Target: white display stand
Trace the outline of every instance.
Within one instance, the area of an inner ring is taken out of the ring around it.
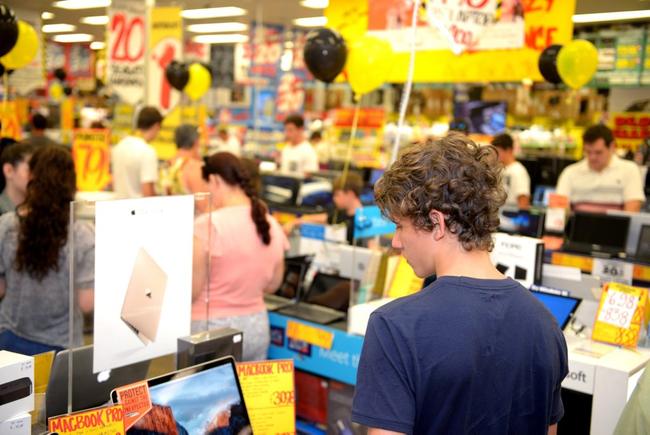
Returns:
[[[650,359],[650,349],[629,350],[594,342],[587,338],[578,337],[571,333],[565,333],[568,348],[569,374],[562,384],[563,388],[591,395],[593,399],[591,414],[590,435],[611,435],[614,431],[625,406],[644,370],[646,365]],[[593,357],[583,350],[591,348],[594,350]],[[600,351],[607,352],[600,357]]]

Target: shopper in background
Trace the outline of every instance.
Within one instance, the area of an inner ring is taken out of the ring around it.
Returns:
[[[217,152],[229,152],[234,155],[239,157],[241,154],[241,145],[239,140],[234,136],[230,134],[226,126],[219,126],[217,132],[217,137],[215,142],[210,147],[209,154],[211,155]]]
[[[137,129],[136,135],[124,137],[112,150],[112,169],[114,190],[118,197],[131,198],[155,195],[155,184],[158,179],[158,162],[156,151],[149,143],[155,139],[160,131],[163,118],[159,110],[154,107],[146,106],[139,112],[136,125]]]
[[[331,158],[330,144],[323,140],[322,133],[319,131],[314,131],[310,134],[309,141],[310,145],[315,149],[318,159],[319,163],[319,167],[322,169],[327,169]]]
[[[46,135],[47,123],[48,123],[47,118],[43,115],[39,113],[35,113],[31,119],[31,128],[30,137],[26,141],[35,147],[47,146],[51,146],[58,145],[55,141],[51,139]]]
[[[203,164],[200,153],[200,135],[197,127],[189,124],[185,124],[176,128],[175,133],[175,141],[177,148],[177,153],[175,157],[169,161],[166,168],[162,172],[162,181],[163,187],[167,194],[175,195],[190,194],[201,192],[207,192],[207,185],[202,177],[202,168]]]
[[[284,122],[286,144],[281,153],[281,172],[301,176],[306,176],[319,170],[319,165],[317,153],[309,142],[305,140],[304,133],[304,120],[302,116],[298,114],[294,114],[287,116]]]
[[[638,212],[645,200],[644,187],[639,169],[634,162],[623,160],[616,155],[614,138],[611,130],[603,125],[595,125],[588,128],[583,135],[583,151],[586,158],[565,168],[559,178],[556,193],[568,197],[573,210],[599,212],[610,209],[614,209]]]
[[[207,159],[203,171],[203,177],[207,181],[212,197],[214,210],[208,223],[208,215],[197,218],[195,277],[205,278],[206,271],[202,268],[207,263],[202,257],[209,252],[211,257],[209,287],[200,278],[194,281],[193,331],[229,326],[244,331],[244,360],[257,360],[266,359],[270,340],[268,317],[263,298],[264,292],[275,292],[281,284],[284,271],[284,251],[288,249],[288,242],[280,226],[268,212],[266,205],[261,201],[248,173],[237,157],[229,153],[217,153]],[[209,251],[206,247],[209,239]]]
[[[25,200],[16,210],[0,217],[0,296],[4,297],[0,306],[0,349],[31,355],[53,350],[60,350],[68,346],[72,337],[72,345],[78,346],[82,345],[82,312],[90,312],[93,307],[94,261],[94,230],[88,222],[78,221],[74,224],[75,285],[77,306],[74,310],[73,335],[69,336],[70,291],[69,286],[69,257],[71,250],[68,234],[70,215],[70,203],[74,198],[76,187],[75,169],[71,154],[67,149],[58,146],[39,148],[33,155],[29,163],[31,176]]]
[[[342,175],[333,181],[333,198],[334,208],[327,213],[309,214],[288,222],[283,227],[286,234],[290,234],[296,226],[305,223],[328,224],[332,225],[344,223],[347,228],[347,240],[349,244],[354,244],[354,218],[357,210],[363,206],[360,198],[364,184],[360,175],[354,172],[350,172],[345,176]]]
[[[530,205],[530,177],[526,169],[521,163],[516,160],[514,153],[514,142],[512,137],[508,134],[499,134],[492,140],[492,144],[497,150],[499,160],[504,168],[503,175],[503,179],[507,197],[505,206],[516,207],[520,209],[527,209]]]
[[[0,181],[2,192],[0,196],[0,215],[15,210],[17,206],[24,202],[30,174],[29,171],[29,160],[34,151],[34,147],[28,143],[15,143],[2,150],[0,157],[0,162],[3,177]]]
[[[613,435],[650,435],[650,364],[647,364],[644,372],[637,384],[630,398],[627,402],[618,422]]]
[[[397,224],[392,247],[399,249],[419,278],[437,274],[437,281],[416,294],[401,298],[378,309],[371,315],[358,368],[352,420],[376,430],[368,433],[443,434],[516,434],[539,435],[553,433],[564,412],[560,393],[562,381],[568,372],[567,351],[564,337],[553,316],[526,288],[499,273],[489,258],[493,243],[492,235],[499,225],[498,211],[505,199],[496,152],[493,147],[480,147],[462,135],[451,135],[431,143],[407,148],[374,187],[376,200],[383,212]]]

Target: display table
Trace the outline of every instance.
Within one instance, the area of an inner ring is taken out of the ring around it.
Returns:
[[[580,338],[565,332],[569,354],[569,374],[562,384],[563,388],[592,396],[592,402],[589,433],[593,435],[609,435],[613,433],[625,405],[643,372],[647,363],[650,359],[650,349],[629,350],[593,342],[587,338]]]
[[[582,421],[581,426],[589,426],[591,435],[612,434],[624,407],[650,358],[650,349],[628,350],[594,342],[587,338],[580,338],[570,333],[566,333],[569,364],[569,374],[562,384],[563,388],[591,396],[591,409],[588,413],[591,422]],[[343,329],[311,323],[271,312],[269,316],[271,331],[270,359],[294,359],[296,368],[326,378],[354,385],[364,337],[349,334]],[[298,340],[290,339],[287,335],[288,322],[295,322],[315,328],[333,337],[332,346],[330,350]]]

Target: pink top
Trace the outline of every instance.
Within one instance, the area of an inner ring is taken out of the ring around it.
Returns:
[[[265,309],[263,298],[264,290],[270,284],[276,265],[284,260],[284,251],[289,248],[289,243],[281,227],[272,216],[266,215],[270,225],[271,241],[269,245],[264,245],[251,218],[251,206],[232,206],[213,211],[211,215],[210,256],[209,296],[205,291],[194,301],[192,312],[192,320],[204,320],[206,316],[206,296],[209,301],[209,318],[244,315],[259,312]],[[207,214],[196,219],[197,236],[203,238],[207,237],[207,229],[200,230],[208,218]]]

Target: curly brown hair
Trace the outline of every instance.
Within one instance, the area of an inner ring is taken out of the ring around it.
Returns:
[[[67,242],[70,212],[70,202],[74,200],[76,189],[76,179],[74,163],[70,151],[60,146],[46,146],[38,149],[33,155],[29,163],[31,179],[28,183],[25,202],[18,207],[19,226],[18,245],[16,255],[16,270],[27,273],[36,280],[41,280],[52,270],[58,271],[60,253]]]
[[[407,148],[378,182],[375,187],[375,199],[383,213],[392,220],[409,219],[416,228],[431,232],[434,226],[429,214],[434,209],[445,215],[445,224],[449,231],[456,236],[464,249],[492,250],[493,246],[492,233],[497,229],[499,222],[498,210],[505,203],[506,195],[502,182],[501,170],[495,148],[491,146],[479,146],[465,136],[455,133],[444,138]]]

